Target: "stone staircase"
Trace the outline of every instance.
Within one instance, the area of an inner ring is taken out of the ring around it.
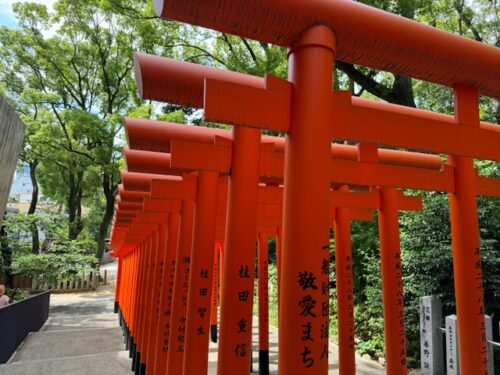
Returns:
[[[30,334],[11,359],[8,364],[0,365],[0,375],[114,375],[131,374],[131,361],[128,357],[128,351],[124,351],[124,343],[122,333],[117,320],[117,315],[112,312],[113,304],[113,292],[88,293],[52,296],[50,318],[40,331]]]

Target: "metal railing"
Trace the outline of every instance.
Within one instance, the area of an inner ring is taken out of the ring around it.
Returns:
[[[0,363],[6,363],[19,346],[24,340],[30,332],[39,331],[46,321],[49,315],[50,291],[46,291],[2,308],[0,308]]]

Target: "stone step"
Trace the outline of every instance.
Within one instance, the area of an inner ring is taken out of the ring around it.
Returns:
[[[111,313],[107,313],[103,314],[79,315],[62,314],[50,316],[43,328],[42,331],[47,331],[85,329],[115,328],[119,326],[117,314]]]
[[[51,296],[50,316],[63,314],[74,315],[85,315],[94,314],[113,313],[113,304],[114,292],[111,291],[107,292],[89,292],[83,293],[61,294],[62,295],[55,294]]]
[[[0,375],[44,375],[48,374],[53,375],[131,375],[131,361],[128,357],[128,351],[117,351],[104,353],[74,357],[70,357],[54,359],[37,360],[26,362],[11,363],[6,365],[0,365]]]
[[[30,334],[17,352],[11,362],[23,362],[72,357],[84,356],[98,354],[108,352],[118,352],[123,350],[123,338],[121,330],[117,327],[113,328],[86,329],[70,330],[64,330],[42,331]]]

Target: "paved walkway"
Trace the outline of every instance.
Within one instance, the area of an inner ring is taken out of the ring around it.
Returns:
[[[373,361],[357,357],[356,360],[356,375],[380,375],[385,374],[385,370],[383,366]],[[273,375],[277,374],[278,352],[278,331],[275,327],[270,327],[270,348],[269,352],[270,370],[270,374]],[[334,344],[330,344],[329,351],[329,362],[330,362],[328,375],[338,375],[338,347]],[[258,374],[258,319],[254,319],[253,340],[253,369],[255,374]],[[210,342],[209,363],[209,375],[216,375],[217,351],[217,344]],[[297,375],[301,374],[297,371]]]
[[[64,294],[55,294],[51,296],[50,318],[40,331],[30,334],[7,365],[0,365],[0,375],[130,375],[131,361],[128,357],[128,351],[124,350],[123,338],[117,319],[117,315],[113,313],[113,290],[108,291]]]
[[[110,289],[104,291],[66,294],[55,294],[51,296],[50,318],[39,333],[31,333],[7,365],[0,365],[0,375],[131,375],[131,361],[128,357],[128,351],[124,351],[124,341],[117,317],[113,312],[114,291]],[[385,374],[385,369],[376,362],[357,358],[356,375],[377,375]],[[270,374],[277,374],[277,330],[270,326]],[[255,318],[253,342],[254,373],[258,375],[258,322]],[[338,375],[338,367],[337,346],[330,344],[330,366],[329,375]],[[216,374],[217,344],[210,343],[209,366],[209,375]]]

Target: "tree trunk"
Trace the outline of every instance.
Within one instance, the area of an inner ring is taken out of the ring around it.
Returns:
[[[28,211],[28,215],[31,215],[35,213],[38,201],[39,191],[39,187],[36,175],[36,169],[39,163],[39,161],[35,159],[35,160],[29,163],[30,171],[30,176],[33,188],[31,201],[30,206]]]
[[[68,210],[69,222],[69,227],[68,238],[71,240],[76,240],[83,228],[83,223],[81,219],[81,214],[82,210],[81,207],[83,176],[83,172],[80,171],[75,174],[70,173],[69,178]]]
[[[113,216],[114,212],[115,198],[117,187],[116,185],[113,185],[111,175],[110,177],[108,173],[104,173],[103,180],[103,190],[106,200],[106,208],[100,225],[98,239],[98,245],[96,254],[96,258],[100,261],[104,253],[105,248],[106,244],[105,242],[108,232]]]
[[[412,79],[411,78],[395,75],[395,80],[393,86],[393,95],[399,98],[399,104],[410,107],[416,107],[412,83]]]
[[[39,188],[38,183],[36,175],[36,169],[39,163],[40,162],[36,159],[29,163],[30,171],[30,175],[33,189],[32,192],[32,197],[30,205],[28,212],[28,215],[32,215],[36,212],[37,202],[38,204]],[[35,255],[39,253],[39,237],[37,223],[34,219],[30,225],[30,229],[32,238],[32,251]]]
[[[77,235],[75,235],[75,231],[76,211],[75,204],[77,192],[76,193],[75,180],[74,176],[70,171],[69,176],[69,181],[68,204],[68,226],[69,224],[68,232],[68,236],[70,240],[76,239]]]

